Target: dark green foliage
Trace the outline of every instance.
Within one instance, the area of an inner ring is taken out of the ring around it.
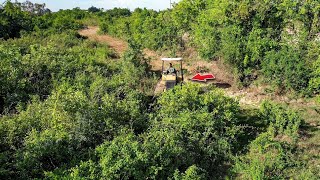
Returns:
[[[303,122],[300,116],[295,112],[293,110],[287,109],[279,105],[274,104],[269,102],[263,102],[261,106],[260,111],[260,115],[261,119],[273,129],[274,136],[287,136],[293,140],[297,140],[298,136],[298,132],[299,128]]]
[[[198,166],[192,165],[194,166],[190,166],[184,173],[179,173],[179,171],[175,171],[174,178],[172,179],[179,180],[198,180],[205,179],[206,175],[204,171],[200,168],[196,167]]]
[[[127,179],[131,178],[138,179],[143,179],[147,167],[144,163],[146,157],[142,151],[143,151],[137,137],[131,132],[123,132],[123,134],[114,139],[111,143],[107,142],[105,143],[97,149],[100,157],[100,164],[102,171],[102,178],[119,179]]]
[[[112,18],[127,17],[131,15],[131,11],[129,9],[117,8],[113,8],[115,9],[108,10],[107,9],[106,14],[110,15]]]
[[[261,134],[257,138],[257,139],[252,142],[249,147],[249,152],[244,156],[238,158],[234,167],[235,172],[237,172],[241,179],[269,179],[278,178],[282,179],[288,178],[283,171],[291,167],[297,166],[296,162],[294,161],[294,157],[292,147],[286,143],[275,140],[273,136],[269,132]]]
[[[144,47],[157,50],[160,49],[164,49],[170,50],[174,47],[176,50],[177,43],[181,43],[181,37],[178,36],[179,32],[174,23],[172,18],[172,14],[168,11],[163,11],[159,13],[153,10],[151,10],[136,8],[132,14],[118,15],[121,12],[126,10],[124,9],[115,9],[111,11],[106,11],[104,16],[101,17],[101,21],[100,28],[103,33],[106,33],[127,39],[132,39],[140,44]]]
[[[1,107],[7,115],[2,117],[0,122],[1,142],[0,162],[1,178],[39,178],[44,177],[44,171],[64,172],[58,168],[68,169],[91,157],[95,147],[107,140],[113,139],[123,127],[129,128],[137,132],[143,132],[147,126],[147,106],[148,98],[139,91],[141,85],[139,80],[145,77],[146,73],[142,64],[143,58],[139,52],[132,51],[124,60],[118,60],[108,59],[111,52],[106,46],[78,39],[73,32],[45,37],[38,35],[29,35],[37,40],[27,41],[32,38],[27,36],[20,39],[1,42],[1,85],[1,98],[3,102]]]
[[[4,102],[4,106],[10,110],[20,102],[26,103],[31,95],[38,95],[41,99],[45,99],[50,93],[54,85],[54,81],[60,81],[64,78],[67,79],[76,77],[76,71],[84,71],[88,65],[92,65],[95,57],[100,58],[105,58],[108,52],[103,52],[106,54],[102,56],[96,53],[96,51],[85,48],[85,45],[79,46],[82,41],[71,35],[63,34],[58,36],[56,35],[51,38],[44,38],[37,36],[40,40],[39,43],[47,43],[46,41],[50,39],[52,43],[46,46],[32,44],[27,42],[25,49],[17,48],[13,41],[11,42],[3,43],[0,47],[2,60],[0,64],[1,68],[1,75],[0,82],[5,85],[0,88],[0,95]],[[64,37],[64,45],[58,45],[61,37]],[[83,49],[81,53],[79,47]],[[66,49],[67,47],[72,49]],[[20,44],[22,48],[24,47]]]
[[[26,12],[22,11],[18,4],[13,3],[9,1],[7,1],[4,6],[0,10],[0,38],[9,39],[7,38],[19,37],[20,35],[20,31],[23,30],[27,31],[32,30],[32,21],[31,17],[28,12]]]
[[[319,56],[318,60],[316,60],[313,64],[313,68],[312,77],[309,83],[309,86],[312,92],[318,94],[320,93],[320,56]]]
[[[206,179],[210,177],[223,178],[228,163],[232,159],[231,152],[237,142],[237,135],[241,132],[237,124],[241,123],[238,118],[239,108],[237,102],[223,96],[217,89],[204,94],[199,86],[187,85],[182,90],[178,87],[162,95],[157,102],[158,109],[151,116],[151,124],[149,129],[138,135],[124,127],[113,140],[105,142],[96,149],[98,160],[94,162],[89,160],[70,170],[67,174],[61,175],[57,173],[49,174],[48,177],[71,178],[87,178],[92,179],[96,178],[111,179],[165,179],[169,178],[176,179]],[[277,105],[265,102],[261,107],[260,114],[260,120],[268,126],[267,132],[260,134],[255,140],[250,143],[248,153],[235,159],[234,172],[244,178],[259,179],[280,177],[285,178],[289,176],[283,172],[300,165],[294,158],[295,148],[298,129],[301,123],[300,117],[294,112]]]
[[[131,131],[124,130],[112,142],[106,142],[97,149],[98,155],[100,158],[99,163],[102,173],[102,178],[121,179],[143,179],[147,178],[158,179],[165,179],[169,177],[177,179],[191,177],[205,178],[207,174],[211,176],[218,176],[223,165],[221,163],[229,158],[229,154],[237,129],[235,126],[238,107],[236,102],[223,96],[218,92],[201,94],[199,87],[189,85],[181,90],[177,88],[173,91],[164,94],[160,99],[158,104],[160,108],[155,114],[156,118],[152,123],[149,130],[139,136],[134,135]],[[184,101],[176,103],[181,103],[181,108],[175,108],[173,113],[167,110],[178,106],[166,104],[169,103],[174,103],[175,99],[168,102],[164,99],[175,96],[180,97]],[[201,103],[199,102],[205,102],[203,110]],[[190,107],[184,103],[191,102]],[[190,108],[190,112],[187,112],[185,108]],[[220,124],[225,121],[227,125]],[[185,171],[185,174],[178,174]],[[195,168],[194,164],[198,165]]]
[[[262,63],[262,70],[265,77],[270,82],[268,83],[273,84],[281,90],[288,90],[292,89],[297,91],[301,91],[308,87],[308,83],[310,78],[310,70],[307,65],[306,62],[296,49],[284,47],[277,52],[275,51],[271,51],[267,53],[265,59]]]
[[[260,134],[255,140],[251,142],[248,148],[249,152],[243,156],[236,158],[234,170],[241,178],[248,179],[262,179],[285,178],[290,177],[290,174],[283,173],[288,169],[299,166],[299,162],[294,157],[295,150],[297,145],[297,141],[299,128],[302,124],[302,119],[297,113],[289,109],[285,109],[284,107],[269,102],[265,102],[261,105],[260,112],[260,118],[268,125],[267,132]]]
[[[88,12],[94,13],[99,12],[100,12],[100,9],[96,7],[92,6],[89,8],[88,7]]]
[[[180,89],[180,87],[175,88],[173,91],[163,94],[158,101],[159,109],[156,116],[156,120],[152,125],[153,128],[148,137],[148,141],[153,142],[153,147],[163,147],[160,149],[152,149],[160,155],[158,158],[165,157],[169,154],[175,154],[176,158],[164,162],[167,166],[168,170],[166,172],[174,173],[176,166],[180,171],[184,171],[190,166],[195,165],[205,170],[208,175],[218,177],[223,169],[223,162],[228,160],[236,135],[239,131],[236,126],[238,122],[236,117],[239,110],[238,102],[223,96],[218,90],[202,94],[199,86],[189,85]],[[166,153],[171,149],[173,145],[174,151],[170,153]]]
[[[44,171],[50,171],[55,169],[55,168],[63,166],[70,163],[73,159],[80,158],[76,156],[76,149],[72,145],[69,138],[67,133],[46,130],[39,133],[35,131],[31,131],[24,143],[24,147],[22,152],[18,152],[18,158],[17,167],[21,174],[20,176],[23,178],[32,177],[41,177]]]

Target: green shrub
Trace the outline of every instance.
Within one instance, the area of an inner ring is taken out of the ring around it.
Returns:
[[[290,109],[287,109],[279,105],[268,102],[263,102],[260,108],[260,112],[261,119],[265,121],[268,125],[268,126],[273,128],[274,130],[275,136],[286,136],[291,139],[289,140],[295,142],[299,136],[298,132],[299,128],[303,122],[303,121],[299,114],[294,111]]]
[[[176,171],[174,175],[174,180],[200,180],[205,179],[206,176],[202,169],[198,168],[197,166],[193,165],[194,166],[190,166],[184,173],[179,173],[179,171]]]
[[[179,160],[174,161],[177,167],[184,167],[183,171],[190,166],[194,165],[205,170],[209,176],[219,176],[222,170],[218,168],[222,162],[227,161],[230,156],[230,152],[234,147],[233,143],[235,143],[236,137],[239,130],[237,127],[239,106],[237,102],[222,95],[221,91],[215,90],[203,94],[199,86],[191,84],[187,84],[181,88],[178,87],[163,94],[158,101],[159,109],[156,115],[156,121],[153,122],[151,132],[148,138],[151,141],[157,142],[158,146],[163,146],[160,142],[166,142],[165,146],[174,146],[178,154]],[[169,171],[175,172],[174,167]],[[162,155],[166,156],[165,149]],[[159,151],[156,148],[155,152]]]
[[[31,34],[16,40],[1,41],[0,48],[1,63],[0,80],[3,84],[0,88],[1,112],[6,109],[7,115],[0,117],[0,163],[1,178],[41,178],[45,176],[55,178],[81,177],[92,170],[85,171],[90,165],[80,165],[81,160],[87,162],[92,156],[94,149],[105,141],[114,139],[122,128],[130,128],[136,133],[141,133],[148,127],[147,116],[147,104],[149,100],[141,91],[143,84],[139,81],[143,78],[149,78],[141,50],[128,52],[125,58],[115,61],[109,58],[111,51],[104,45],[83,40],[73,31],[67,31],[61,34],[50,34],[46,36],[42,34]],[[79,165],[79,174],[75,168],[73,174],[67,177],[71,168]],[[44,173],[51,170],[53,173]]]
[[[0,55],[2,59],[0,63],[1,71],[0,83],[4,85],[0,87],[0,96],[3,102],[4,107],[0,107],[0,110],[6,109],[11,111],[19,102],[26,103],[32,95],[38,95],[43,100],[50,94],[55,84],[59,84],[64,79],[72,80],[81,73],[90,69],[93,71],[99,70],[104,75],[106,74],[107,68],[102,69],[95,65],[100,61],[105,61],[105,60],[111,52],[102,46],[91,49],[86,48],[86,45],[72,33],[65,33],[58,36],[56,34],[46,38],[39,36],[37,41],[26,42],[31,38],[29,36],[16,40],[1,43],[0,47],[1,51]],[[21,44],[21,48],[16,47]]]
[[[319,56],[318,60],[313,63],[313,68],[312,77],[309,82],[309,87],[313,93],[318,94],[320,93],[320,58]]]
[[[91,172],[102,171],[98,178],[135,179],[164,179],[168,178],[183,179],[204,179],[208,177],[223,177],[223,164],[229,160],[231,156],[230,150],[235,142],[236,135],[238,131],[236,127],[238,108],[237,102],[229,98],[225,97],[217,90],[203,94],[198,86],[194,85],[186,85],[183,89],[177,88],[171,91],[164,93],[157,104],[159,108],[154,114],[150,116],[152,122],[148,129],[139,135],[134,134],[134,131],[126,128],[120,128],[116,136],[110,141],[106,141],[96,149],[98,159],[97,164],[91,162],[87,169],[79,169],[80,167],[73,169],[62,177],[71,177],[77,172],[81,173],[81,177],[92,177]],[[120,124],[121,115],[114,112],[108,108],[107,112],[111,113],[106,117],[115,117]],[[177,97],[169,102],[179,102],[182,107],[168,104],[166,99],[170,97]],[[170,112],[164,109],[170,109],[177,106],[175,112]],[[107,103],[118,105],[108,99]],[[113,127],[121,127],[119,124]],[[108,121],[108,125],[113,123]]]
[[[67,134],[63,132],[54,131],[50,131],[46,130],[39,133],[33,130],[26,139],[24,143],[23,151],[18,152],[18,157],[17,168],[20,173],[20,178],[30,178],[43,177],[45,171],[50,171],[62,166],[70,164],[76,157],[76,150],[70,141]]]
[[[294,160],[294,155],[293,155],[291,147],[284,143],[276,141],[273,136],[269,131],[258,136],[254,141],[250,143],[249,150],[247,154],[236,159],[234,167],[234,171],[239,179],[259,179],[288,178],[284,171],[285,169],[296,165]]]
[[[0,20],[1,18],[0,25],[0,38],[8,39],[10,38],[19,37],[20,35],[20,31],[24,30],[25,31],[29,31],[33,29],[32,24],[32,20],[30,14],[27,12],[22,11],[21,7],[17,4],[10,1],[6,1],[2,8],[0,10]]]
[[[310,71],[306,64],[306,62],[296,49],[286,47],[288,48],[284,48],[277,52],[275,51],[268,52],[265,59],[262,64],[262,70],[266,79],[268,79],[271,84],[275,84],[277,86],[281,89],[288,90],[292,89],[297,91],[301,91],[305,90],[308,86],[310,75]]]
[[[98,148],[97,148],[100,158],[100,164],[102,171],[102,178],[119,179],[128,179],[132,178],[137,179],[142,179],[145,177],[145,173],[147,173],[146,169],[148,168],[144,162],[146,159],[145,155],[142,151],[142,148],[137,137],[132,133],[128,132],[115,138],[112,142],[107,142]]]

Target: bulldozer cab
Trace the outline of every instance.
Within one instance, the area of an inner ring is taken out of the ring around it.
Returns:
[[[173,88],[176,85],[180,82],[183,82],[183,78],[182,63],[182,58],[162,58],[162,83],[165,87],[165,90]],[[179,64],[180,68],[175,69],[175,65],[174,67],[172,63]],[[165,64],[168,68],[166,70],[165,68]],[[177,70],[178,69],[180,70]]]

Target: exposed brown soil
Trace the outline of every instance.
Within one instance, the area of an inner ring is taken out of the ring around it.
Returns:
[[[99,28],[95,26],[89,26],[89,27],[80,31],[79,32],[80,35],[88,37],[91,40],[100,42],[105,43],[107,43],[109,47],[113,49],[118,55],[122,55],[124,53],[128,46],[126,42],[117,38],[115,38],[109,35],[100,35],[98,34]]]

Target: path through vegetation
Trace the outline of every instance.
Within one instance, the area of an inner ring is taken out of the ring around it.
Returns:
[[[98,33],[99,29],[98,27],[94,26],[89,26],[89,27],[80,31],[79,32],[80,35],[88,37],[91,40],[100,42],[108,44],[110,48],[112,48],[118,55],[122,55],[124,53],[128,46],[126,42],[117,38],[107,35],[101,35]]]
[[[208,62],[197,58],[195,53],[191,52],[187,52],[184,56],[184,68],[187,69],[186,80],[187,82],[194,75],[201,70],[204,70],[205,72],[212,73],[216,76],[216,80],[209,83],[214,84],[218,87],[225,89],[226,94],[233,97],[237,97],[241,104],[247,105],[258,106],[262,101],[267,99],[275,101],[282,102],[296,106],[315,106],[315,102],[308,102],[302,99],[292,99],[285,96],[275,96],[274,93],[269,94],[265,92],[264,88],[258,87],[252,87],[239,90],[234,82],[232,74],[225,69],[227,69],[220,61],[216,61]],[[109,35],[102,35],[98,33],[99,28],[95,26],[89,26],[89,27],[78,32],[83,36],[87,36],[90,40],[96,41],[107,44],[120,56],[125,52],[128,47],[127,42],[118,38],[113,37]],[[157,52],[153,51],[149,49],[144,49],[144,53],[146,58],[150,58],[150,63],[152,71],[161,71],[162,65],[160,59],[162,55]],[[193,59],[197,59],[196,61]]]
[[[184,58],[184,63],[183,68],[187,70],[186,81],[202,69],[206,72],[213,73],[216,77],[215,83],[220,87],[226,88],[230,88],[233,84],[233,78],[231,74],[224,71],[220,66],[224,66],[217,61],[209,62],[199,59],[197,61],[193,61],[195,54],[189,51]],[[97,41],[101,43],[105,43],[109,45],[109,47],[113,49],[120,57],[125,52],[128,47],[127,42],[109,35],[103,35],[99,34],[99,28],[94,26],[90,26],[87,28],[79,31],[80,35],[88,37],[90,40]],[[159,59],[163,56],[157,52],[153,51],[149,49],[144,49],[145,56],[151,60],[150,63],[152,71],[161,71],[162,67],[162,63]]]
[[[186,78],[186,82],[201,69],[209,73],[213,73],[217,79],[207,84],[214,84],[218,87],[222,88],[228,96],[234,97],[239,99],[240,104],[252,106],[257,107],[265,100],[270,100],[286,104],[296,109],[301,110],[307,111],[306,118],[311,125],[317,128],[320,128],[319,123],[317,117],[319,117],[319,113],[317,112],[318,106],[313,100],[307,100],[302,98],[298,99],[294,97],[292,98],[285,96],[280,96],[273,93],[269,93],[265,91],[265,87],[260,87],[254,86],[240,90],[237,88],[232,75],[227,69],[220,61],[216,61],[208,62],[197,58],[195,53],[191,49],[191,52],[186,52],[184,55],[184,67],[187,71]],[[109,35],[102,35],[98,33],[99,28],[95,26],[91,26],[78,32],[81,33],[80,34],[87,37],[91,40],[96,41],[108,44],[121,57],[128,47],[127,42]],[[150,58],[150,63],[152,71],[161,71],[162,65],[160,59],[162,55],[160,53],[153,51],[149,49],[144,49],[144,53],[146,58]]]
[[[258,106],[262,101],[267,99],[284,103],[299,107],[302,106],[315,106],[315,103],[306,101],[303,99],[295,99],[289,98],[285,96],[275,96],[274,93],[266,93],[264,88],[258,87],[254,87],[246,88],[241,90],[237,89],[237,88],[232,75],[227,69],[220,61],[216,61],[208,62],[197,58],[195,53],[191,49],[191,52],[186,52],[184,55],[184,67],[187,71],[186,77],[186,81],[187,81],[200,70],[204,70],[205,72],[212,73],[216,76],[216,80],[209,83],[214,84],[218,87],[225,89],[226,94],[232,97],[237,97],[241,104],[247,105]],[[95,26],[90,26],[83,30],[79,31],[80,34],[87,37],[91,40],[97,41],[102,43],[106,43],[120,56],[125,52],[128,47],[127,42],[109,35],[102,35],[98,33],[99,28]],[[149,49],[144,49],[144,53],[146,57],[151,59],[150,64],[153,71],[161,71],[162,65],[160,59],[162,55],[160,53],[153,51]]]

